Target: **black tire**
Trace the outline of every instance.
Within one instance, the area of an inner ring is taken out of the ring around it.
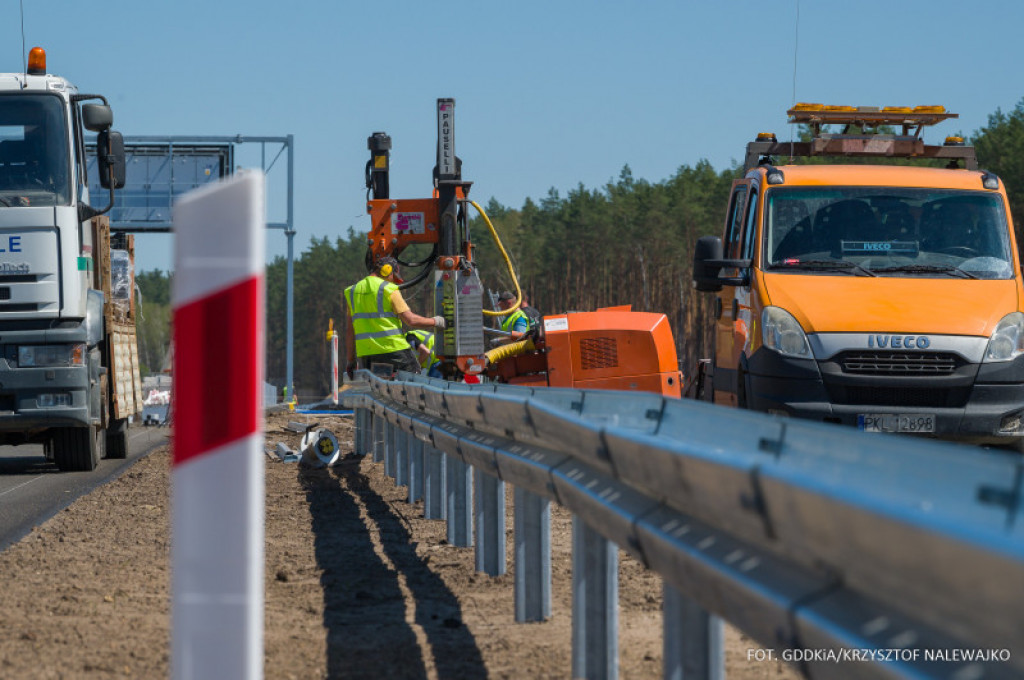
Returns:
[[[77,427],[60,428],[55,431],[53,437],[53,448],[54,460],[58,468],[63,471],[91,471],[96,468],[102,453],[104,438],[95,426]]]
[[[106,457],[112,459],[122,459],[126,458],[128,451],[128,418],[122,419],[112,419],[109,427],[106,432]]]

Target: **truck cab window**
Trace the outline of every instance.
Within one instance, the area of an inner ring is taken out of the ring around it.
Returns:
[[[16,98],[8,96],[0,97],[0,205],[15,207],[71,205],[71,194],[69,180],[69,139],[63,104],[58,97],[46,95],[21,95]]]
[[[726,257],[731,258],[736,257],[738,252],[741,229],[743,222],[743,210],[745,206],[747,191],[747,185],[741,185],[734,190],[727,220],[727,226],[723,251]]]
[[[751,259],[753,256],[753,249],[756,232],[756,227],[755,218],[757,210],[757,201],[758,195],[756,186],[753,186],[747,207],[745,225],[743,235],[743,245],[739,257],[742,259]]]
[[[771,188],[766,197],[766,249],[770,267],[799,271],[808,263],[830,260],[856,266],[882,276],[946,278],[960,270],[978,278],[1003,279],[1013,276],[1007,235],[1009,227],[998,195],[981,191],[888,187],[811,187]],[[851,268],[829,270],[832,276],[848,276]]]

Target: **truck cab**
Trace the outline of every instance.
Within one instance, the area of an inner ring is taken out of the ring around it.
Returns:
[[[111,348],[107,338],[109,301],[103,291],[109,288],[109,225],[101,215],[112,206],[114,189],[124,185],[124,153],[120,135],[111,130],[112,113],[103,96],[82,94],[67,80],[46,72],[45,52],[33,47],[25,73],[0,73],[0,444],[42,443],[47,454],[64,470],[92,470],[112,439],[109,454],[123,457],[128,413],[118,418],[111,407]],[[97,156],[102,185],[111,193],[99,199],[110,205],[98,208],[91,206],[86,173],[85,129],[98,133]]]
[[[978,168],[972,148],[951,137],[942,145],[924,145],[921,128],[954,116],[940,107],[894,108],[802,106],[790,110],[791,121],[810,127],[811,141],[781,144],[769,134],[748,145],[746,176],[734,183],[722,238],[704,236],[697,244],[694,262],[694,286],[714,294],[715,349],[705,377],[705,397],[717,403],[778,414],[849,425],[871,432],[905,432],[969,443],[1007,445],[1020,449],[1024,438],[1024,293],[1011,214],[1002,180]],[[777,164],[776,159],[789,155],[932,160],[935,166],[878,164]],[[822,131],[827,124],[843,125],[841,135]],[[901,126],[902,134],[871,132]]]

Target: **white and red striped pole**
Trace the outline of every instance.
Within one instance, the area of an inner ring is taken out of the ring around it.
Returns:
[[[328,338],[331,343],[332,379],[331,386],[331,398],[334,405],[338,405],[339,391],[339,341],[338,334],[334,329],[332,318],[329,324]]]
[[[172,517],[172,634],[171,677],[175,678],[261,678],[263,671],[263,587],[264,481],[262,397],[264,350],[265,189],[263,173],[246,171],[226,181],[191,192],[177,201],[172,214],[175,237],[175,270],[173,279],[174,331]]]

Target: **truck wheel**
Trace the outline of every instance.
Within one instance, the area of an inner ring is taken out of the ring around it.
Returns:
[[[116,459],[122,459],[126,458],[128,451],[128,418],[122,419],[112,419],[109,427],[106,432],[106,454],[107,458]]]
[[[98,429],[95,425],[87,427],[76,427],[60,428],[56,430],[53,436],[53,451],[55,463],[61,471],[90,471],[96,468],[102,452],[100,444],[103,438],[98,436]]]

